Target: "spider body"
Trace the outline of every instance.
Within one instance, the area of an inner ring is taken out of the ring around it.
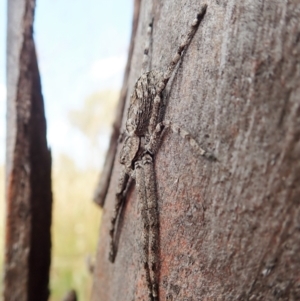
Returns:
[[[128,112],[128,117],[126,123],[126,129],[127,135],[133,134],[140,137],[144,136],[148,133],[149,135],[149,130],[148,128],[151,114],[153,110],[153,106],[154,100],[156,96],[161,96],[164,86],[162,87],[161,83],[163,82],[163,72],[156,70],[152,70],[154,71],[147,72],[141,75],[137,81],[134,87],[134,91],[130,99],[130,104]]]
[[[151,112],[153,112],[153,107],[154,99],[158,96],[160,99],[163,89],[161,89],[163,80],[163,72],[155,70],[142,74],[135,84],[134,91],[130,99],[130,105],[128,111],[128,117],[126,123],[125,140],[120,153],[120,163],[124,165],[130,174],[130,169],[134,169],[134,162],[138,153],[140,154],[147,150],[145,148],[145,143],[140,143],[145,141],[149,142],[150,137],[152,133],[152,129],[149,127]],[[150,148],[148,151],[151,152]]]
[[[180,127],[169,122],[160,120],[160,112],[162,105],[162,94],[174,70],[184,51],[188,46],[192,39],[206,11],[207,6],[203,5],[197,17],[192,23],[182,42],[177,49],[170,63],[167,67],[165,72],[158,70],[143,72],[135,84],[131,97],[125,127],[125,137],[123,145],[120,152],[120,161],[122,168],[116,193],[116,199],[114,212],[111,221],[111,228],[110,233],[111,239],[109,257],[110,261],[114,262],[116,254],[116,246],[114,242],[114,237],[116,222],[127,192],[130,180],[134,179],[136,183],[140,212],[142,219],[142,231],[141,235],[142,261],[145,273],[149,301],[157,301],[158,299],[159,241],[159,220],[154,169],[153,162],[155,154],[162,137],[167,129],[171,129],[182,137],[188,140],[193,148],[197,150],[200,155],[210,158],[211,154],[203,150],[191,136],[188,132],[184,131]],[[146,48],[144,52],[146,59],[148,56],[149,44],[146,44]],[[152,27],[150,23],[148,32],[151,33]]]

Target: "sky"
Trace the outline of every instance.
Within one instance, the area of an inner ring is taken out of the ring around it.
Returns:
[[[54,156],[64,152],[72,157],[79,165],[84,167],[88,143],[84,137],[68,121],[68,114],[70,110],[80,108],[87,97],[95,92],[107,89],[120,89],[121,87],[130,39],[133,4],[133,0],[91,0],[87,1],[81,0],[37,0],[35,15],[34,34],[37,50],[38,60],[42,82],[42,89],[44,97],[48,130],[47,136],[49,145]],[[6,25],[6,0],[0,0],[0,134],[1,144],[5,146],[5,106],[6,100],[5,77]],[[0,147],[0,164],[4,164],[5,154],[5,148]]]
[[[6,5],[5,0],[0,0],[0,164],[1,166],[4,162],[5,150],[5,107],[6,97],[5,76],[5,53],[6,23]]]

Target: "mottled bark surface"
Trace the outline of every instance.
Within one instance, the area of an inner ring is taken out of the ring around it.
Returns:
[[[207,12],[179,67],[165,94],[166,108],[165,118],[179,124],[193,135],[203,148],[213,151],[219,161],[213,163],[201,157],[195,158],[188,144],[178,136],[170,133],[166,136],[155,158],[155,166],[160,225],[160,300],[300,300],[300,84],[300,1],[246,0],[208,1]],[[146,294],[145,276],[141,263],[141,248],[139,242],[142,224],[137,202],[137,193],[134,185],[128,196],[119,224],[118,252],[114,264],[108,262],[110,220],[113,212],[115,194],[120,168],[117,155],[105,204],[97,254],[92,300],[122,301],[143,300]],[[185,1],[164,0],[158,1],[142,1],[138,27],[128,83],[127,105],[135,82],[140,73],[147,26],[153,14],[154,19],[153,34],[152,68],[164,68],[171,59],[172,55],[182,36],[200,8],[202,1],[191,0]]]
[[[51,241],[50,235],[52,195],[51,190],[51,155],[47,146],[46,135],[46,125],[40,79],[33,37],[33,21],[35,1],[29,0],[8,1],[7,65],[7,147],[6,170],[6,202],[7,206],[6,227],[6,238],[4,288],[4,301],[44,301],[48,300],[49,292],[48,288],[50,263]]]

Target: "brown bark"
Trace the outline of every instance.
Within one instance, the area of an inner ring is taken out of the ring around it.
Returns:
[[[198,30],[165,93],[166,109],[165,118],[179,124],[191,133],[204,149],[213,151],[218,161],[212,163],[204,158],[195,158],[188,144],[175,134],[167,134],[155,158],[155,166],[160,226],[160,281],[159,286],[160,300],[300,300],[300,141],[300,0],[276,1],[231,0],[227,1],[207,1],[208,6],[206,14]],[[137,193],[134,186],[130,191],[118,227],[119,235],[117,256],[114,265],[108,261],[110,220],[113,212],[116,187],[120,169],[117,154],[104,209],[96,262],[92,300],[122,301],[142,300],[146,293],[146,285],[141,261],[141,248],[139,242],[142,224],[137,202]],[[194,0],[183,1],[165,0],[142,2],[138,27],[128,82],[127,108],[134,83],[140,73],[147,26],[153,13],[152,68],[166,68],[182,36],[200,8],[202,2]]]
[[[40,79],[33,37],[33,22],[35,1],[29,0],[8,1],[7,62],[7,147],[6,170],[6,202],[7,206],[6,227],[5,271],[4,280],[4,301],[48,300],[49,292],[48,287],[50,262],[51,240],[50,234],[52,197],[51,188],[51,155],[47,146],[46,135],[46,125]]]

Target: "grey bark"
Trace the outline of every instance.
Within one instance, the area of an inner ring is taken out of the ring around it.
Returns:
[[[51,244],[50,232],[52,199],[51,186],[51,154],[47,146],[46,135],[46,123],[41,85],[33,36],[33,25],[35,1],[31,0],[14,0],[8,2],[7,45],[7,139],[6,166],[6,230],[5,253],[4,290],[4,301],[48,301],[49,293],[48,285],[49,279]]]
[[[179,124],[191,133],[203,148],[212,151],[219,161],[212,162],[200,157],[194,157],[189,145],[179,137],[170,133],[166,136],[155,158],[155,168],[158,197],[160,228],[160,300],[300,300],[300,123],[300,1],[272,1],[231,0],[226,2],[214,0],[205,2],[209,5],[205,17],[180,64],[165,94],[166,109],[164,118]],[[110,220],[114,206],[115,193],[120,169],[118,160],[119,144],[104,208],[96,262],[92,300],[142,300],[146,293],[146,287],[141,260],[141,252],[139,240],[142,224],[137,202],[137,192],[134,185],[130,191],[119,222],[118,252],[114,264],[108,262]],[[129,89],[126,102],[125,116],[134,84],[140,73],[148,23],[153,18],[152,68],[165,68],[171,59],[177,45],[202,4],[195,0],[181,1],[142,1],[130,72],[127,84]]]

